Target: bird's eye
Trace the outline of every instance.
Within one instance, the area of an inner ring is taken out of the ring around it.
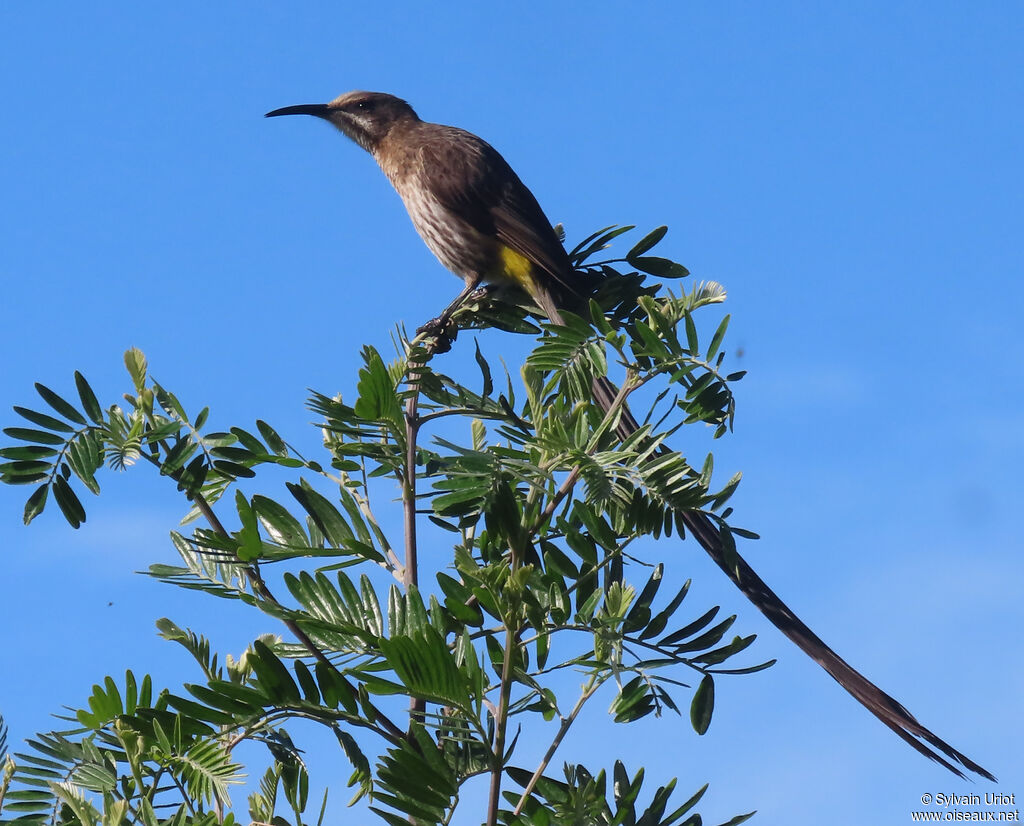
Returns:
[[[372,101],[362,100],[364,101],[359,101],[356,105],[358,110],[364,111],[368,111],[372,110],[373,106]]]

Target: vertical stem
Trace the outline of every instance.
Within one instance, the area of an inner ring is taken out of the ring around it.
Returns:
[[[417,440],[419,424],[417,408],[418,404],[418,391],[407,399],[405,412],[406,430],[406,440],[405,475],[403,487],[405,554],[403,573],[403,584],[408,591],[409,586],[418,584],[417,542],[416,531],[416,460]],[[415,378],[414,374],[410,373],[410,383],[414,382]]]
[[[512,651],[516,643],[516,636],[510,622],[506,626],[506,635],[500,691],[500,696],[493,749],[494,763],[492,767],[487,816],[487,826],[496,826],[500,795],[507,726],[507,714],[511,690]]]
[[[418,382],[419,374],[415,369],[419,364],[409,361],[408,381],[412,392],[406,402],[405,412],[406,434],[406,448],[404,482],[403,487],[404,541],[405,553],[403,573],[403,583],[407,593],[412,586],[418,585],[418,569],[416,523],[416,459],[419,424],[418,409]],[[410,715],[410,729],[413,722],[422,722],[426,704],[421,698],[411,697],[409,709]]]
[[[516,596],[509,600],[504,620],[506,634],[500,688],[500,694],[493,750],[493,761],[488,806],[487,826],[496,826],[500,798],[501,782],[507,730],[507,720],[512,684],[512,659],[514,649],[518,643],[519,631],[517,627],[520,607],[520,597]],[[521,564],[523,549],[519,546],[516,538],[510,544],[510,578],[515,575]]]

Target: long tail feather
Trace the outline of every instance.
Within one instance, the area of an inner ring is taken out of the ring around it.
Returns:
[[[682,519],[692,535],[727,576],[767,619],[828,673],[850,694],[876,717],[919,753],[939,763],[961,778],[967,777],[955,763],[991,781],[997,780],[992,774],[919,723],[905,707],[853,668],[814,633],[772,590],[734,549],[727,549],[718,528],[705,513],[691,511],[682,514]],[[607,414],[617,396],[617,389],[607,378],[598,378],[591,386],[595,401]],[[552,297],[541,288],[533,297],[553,323],[563,324],[563,319]],[[616,432],[620,439],[625,439],[640,428],[627,406],[620,411]]]

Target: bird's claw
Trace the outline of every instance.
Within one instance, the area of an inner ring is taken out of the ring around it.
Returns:
[[[435,317],[416,329],[417,336],[426,336],[432,339],[428,348],[435,354],[445,353],[451,350],[453,342],[457,336],[458,328],[452,322],[450,318]]]

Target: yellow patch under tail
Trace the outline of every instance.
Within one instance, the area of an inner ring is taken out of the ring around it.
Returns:
[[[512,248],[500,244],[498,271],[491,277],[512,282],[530,296],[550,321],[560,324],[564,323],[561,314],[545,281],[550,278],[545,272],[536,270],[530,260]]]
[[[512,281],[529,295],[534,295],[536,291],[536,284],[533,273],[533,266],[529,259],[503,243],[500,247],[500,275]]]

